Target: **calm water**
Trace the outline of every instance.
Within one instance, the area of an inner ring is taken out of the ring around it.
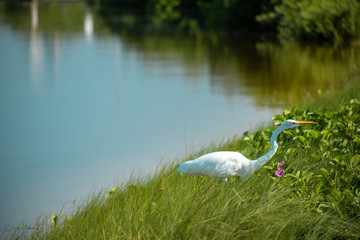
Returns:
[[[282,109],[299,103],[310,96],[340,86],[347,76],[360,66],[360,47],[349,47],[335,50],[328,47],[300,46],[295,44],[281,45],[275,42],[243,37],[222,37],[197,35],[191,37],[166,35],[130,30],[135,20],[129,16],[119,18],[120,27],[115,27],[83,3],[44,3],[30,2],[20,6],[0,4],[0,219],[0,226],[11,229],[24,223],[32,225],[39,216],[52,214],[63,206],[67,209],[73,208],[73,201],[84,199],[90,191],[113,187],[116,181],[126,180],[132,172],[151,173],[161,161],[165,162],[175,158],[180,158],[204,145],[250,129],[261,123],[269,123],[273,114],[279,113]]]

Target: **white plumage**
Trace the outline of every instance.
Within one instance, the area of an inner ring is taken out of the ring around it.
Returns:
[[[181,164],[177,169],[178,172],[187,174],[192,175],[206,175],[214,177],[227,177],[246,174],[245,169],[248,169],[251,162],[245,156],[238,152],[226,151],[217,152],[209,153],[198,158],[194,160],[188,161]]]
[[[283,130],[308,124],[317,124],[314,122],[308,121],[304,121],[286,120],[274,131],[270,139],[271,143],[271,148],[267,153],[260,157],[255,160],[248,160],[245,156],[238,152],[226,151],[215,152],[206,154],[197,158],[193,160],[187,161],[179,165],[177,172],[190,175],[205,175],[209,176],[214,177],[226,178],[239,175],[242,179],[246,179],[259,168],[267,162],[276,153],[278,146],[276,140],[279,133]]]

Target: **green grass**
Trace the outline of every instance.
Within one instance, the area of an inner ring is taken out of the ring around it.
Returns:
[[[251,159],[261,156],[269,147],[269,138],[274,127],[246,133],[242,136],[235,136],[219,146],[211,146],[183,159],[179,159],[160,167],[155,175],[133,177],[113,190],[105,190],[90,196],[88,201],[82,203],[72,216],[58,216],[57,221],[50,226],[35,230],[30,239],[360,239],[360,103],[356,101],[349,102],[353,98],[360,98],[359,78],[356,76],[350,86],[327,96],[323,96],[307,106],[312,111],[295,108],[274,117],[277,124],[288,118],[314,120],[318,122],[318,126],[298,128],[285,131],[278,137],[279,150],[269,162],[244,182],[235,176],[226,182],[203,176],[187,176],[178,174],[175,169],[180,162],[196,157],[204,153],[219,150],[239,150]],[[283,178],[275,177],[274,172],[279,161],[285,161],[285,174]],[[326,105],[328,109],[315,110]],[[22,238],[21,234],[13,238]]]

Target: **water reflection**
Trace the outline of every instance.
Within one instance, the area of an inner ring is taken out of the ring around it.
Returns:
[[[241,94],[246,94],[254,99],[258,106],[286,106],[293,105],[301,99],[307,98],[329,89],[339,87],[343,82],[338,79],[346,80],[348,75],[360,66],[359,46],[349,46],[336,49],[329,46],[317,46],[293,44],[282,45],[273,40],[267,41],[254,37],[222,37],[214,35],[209,36],[205,35],[187,36],[181,35],[173,37],[169,35],[138,30],[142,25],[144,21],[129,13],[113,16],[118,20],[112,21],[109,16],[94,14],[92,9],[83,3],[76,3],[69,5],[58,3],[39,4],[37,0],[33,0],[30,4],[29,12],[31,21],[30,48],[31,67],[33,75],[32,82],[36,85],[42,81],[44,60],[50,55],[45,53],[46,46],[53,49],[53,60],[55,69],[59,69],[59,63],[61,40],[66,33],[66,38],[77,37],[81,26],[85,37],[89,40],[93,38],[95,33],[94,29],[97,24],[103,38],[111,29],[119,36],[113,44],[117,45],[120,40],[124,48],[135,51],[149,64],[155,68],[163,67],[166,74],[169,65],[183,66],[183,77],[185,81],[193,85],[201,78],[191,76],[202,74],[204,70],[209,72],[212,77],[208,80],[213,87],[229,98]],[[2,10],[6,23],[8,15],[9,22],[15,29],[26,30],[24,7],[13,7],[8,9],[3,6]],[[18,16],[16,22],[9,19],[14,18],[14,12],[21,12],[22,17]],[[120,54],[121,48],[115,47],[116,55]],[[115,65],[119,66],[119,58],[115,57]],[[54,8],[47,8],[50,4]],[[52,11],[56,7],[59,11]],[[42,35],[46,32],[47,36]]]
[[[84,28],[85,36],[88,38],[86,39],[91,39],[93,37],[94,27],[93,18],[91,10],[88,6],[86,9],[86,11],[84,23]]]
[[[56,77],[59,70],[60,57],[61,39],[60,35],[65,33],[60,29],[62,28],[58,29],[58,26],[52,26],[51,30],[52,34],[51,39],[47,39],[43,35],[48,29],[44,28],[41,23],[39,28],[39,4],[38,0],[34,0],[30,2],[30,21],[31,19],[29,48],[30,54],[30,66],[32,74],[31,81],[34,89],[39,89],[40,85],[39,85],[43,80],[44,76],[44,66],[45,56],[49,56],[49,54],[46,54],[46,48],[52,48],[53,53],[51,54],[54,58],[50,60],[52,61],[55,75]],[[92,11],[90,7],[86,6],[83,28],[85,37],[89,40],[93,39],[94,30],[94,26],[93,15]],[[73,25],[75,26],[79,23],[70,21],[69,25]],[[41,13],[45,12],[48,10],[42,6]],[[59,16],[54,16],[54,18],[59,17],[59,21],[64,21],[64,19]],[[40,21],[48,21],[49,18],[44,17]],[[67,8],[60,4],[66,13],[68,9]],[[19,7],[19,12],[23,10],[23,7]],[[52,5],[59,5],[59,3],[52,3]],[[11,7],[17,9],[16,5]],[[47,13],[45,16],[49,14]]]
[[[42,79],[43,69],[42,69],[44,65],[44,48],[43,39],[39,34],[37,31],[38,27],[38,2],[39,1],[35,0],[31,2],[30,7],[31,24],[30,45],[30,59],[32,76],[31,80],[34,87],[35,86],[41,83]]]
[[[119,93],[120,95],[121,79],[122,71],[121,66],[123,65],[122,62],[122,48],[121,41],[119,38],[115,38],[114,43],[114,48],[115,56],[114,54],[115,62],[115,95],[117,99],[120,99]]]
[[[360,48],[348,46],[340,49],[335,49],[329,46],[317,46],[294,44],[281,45],[275,41],[261,41],[255,38],[235,38],[197,39],[181,37],[176,38],[155,36],[150,34],[143,34],[136,39],[131,35],[122,34],[122,39],[127,48],[136,50],[145,59],[155,67],[159,64],[164,64],[164,72],[168,70],[167,65],[185,66],[186,71],[183,76],[184,80],[190,84],[196,84],[197,77],[188,78],[201,73],[205,69],[210,72],[209,83],[227,97],[232,98],[239,95],[245,94],[254,99],[258,106],[278,106],[287,107],[298,103],[321,92],[325,92],[330,89],[341,87],[351,74],[360,67]],[[166,63],[156,60],[158,59],[167,59]],[[174,56],[182,56],[177,58]]]
[[[221,85],[228,94],[239,94],[239,89],[244,88],[248,89],[248,94],[254,98],[258,105],[270,105],[272,104],[284,106],[294,105],[305,99],[318,93],[343,86],[350,74],[358,69],[360,65],[360,52],[358,47],[344,47],[340,49],[324,46],[317,46],[294,44],[281,45],[275,42],[257,42],[253,44],[241,44],[244,48],[240,48],[233,47],[238,54],[231,53],[227,71],[236,75],[229,83]],[[244,58],[244,52],[250,49],[252,53],[246,54],[246,58]],[[268,101],[262,101],[265,97]]]
[[[36,30],[38,27],[38,2],[37,0],[33,0],[31,3],[30,7],[31,15],[31,26],[32,30]]]

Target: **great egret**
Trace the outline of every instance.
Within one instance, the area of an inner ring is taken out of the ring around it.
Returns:
[[[316,122],[308,121],[304,121],[286,120],[273,132],[270,139],[271,143],[271,148],[267,153],[255,160],[248,160],[245,156],[238,152],[226,151],[213,152],[199,157],[193,160],[187,161],[179,165],[177,169],[178,172],[190,175],[207,175],[213,177],[225,178],[225,181],[229,177],[240,175],[241,179],[246,179],[269,160],[276,153],[278,146],[276,141],[277,137],[283,130],[300,126],[310,124],[316,124]]]

